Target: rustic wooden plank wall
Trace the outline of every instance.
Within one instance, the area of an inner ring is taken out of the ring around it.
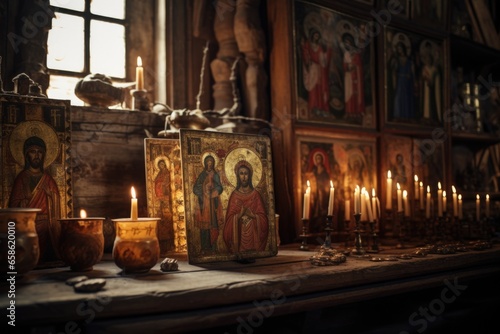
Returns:
[[[130,213],[130,189],[133,185],[137,192],[140,216],[147,217],[147,211],[144,152],[144,140],[147,136],[146,130],[154,136],[164,127],[164,118],[155,113],[132,110],[119,110],[72,106],[71,111],[72,136],[71,153],[71,167],[73,187],[73,206],[75,215],[79,215],[80,209],[85,209],[89,216],[104,217],[110,219],[128,217]]]

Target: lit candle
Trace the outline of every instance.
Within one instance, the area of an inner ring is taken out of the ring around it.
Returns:
[[[368,216],[368,220],[369,222],[373,222],[374,220],[374,216],[371,203],[370,202],[370,196],[367,190],[365,188],[364,196],[364,200],[366,204],[366,209]]]
[[[438,184],[437,198],[438,206],[438,216],[441,217],[442,217],[443,213],[443,209],[442,194],[441,184],[439,181]]]
[[[488,193],[486,196],[486,217],[489,218],[490,216],[490,197]]]
[[[134,221],[138,220],[138,204],[134,187],[131,187],[131,197],[132,195],[131,204],[131,220],[135,220]]]
[[[330,216],[334,215],[333,214],[334,202],[334,188],[333,183],[330,179],[330,183],[331,187],[330,186],[329,201],[328,210],[327,214]]]
[[[425,202],[424,195],[424,189],[423,182],[420,182],[419,192],[420,200],[420,209],[423,210],[424,210],[424,200]]]
[[[83,209],[81,209],[80,212],[80,218],[87,218],[87,214],[85,210]]]
[[[360,193],[360,190],[359,185],[357,185],[354,192],[354,213],[356,214],[361,213]]]
[[[447,204],[446,191],[443,191],[442,195],[443,195],[442,199],[443,203],[443,212],[446,212],[447,210]]]
[[[376,197],[376,193],[374,188],[372,188],[372,198],[371,200],[372,204],[372,208],[374,219],[378,219],[380,216],[380,210],[378,198]]]
[[[414,197],[415,199],[419,199],[419,187],[418,176],[416,175],[414,175]]]
[[[137,57],[136,77],[136,90],[143,90],[144,88],[144,72],[142,64],[142,60],[140,56]]]
[[[476,196],[476,221],[480,221],[480,197],[478,193]]]
[[[458,216],[458,208],[457,195],[455,186],[452,186],[452,193],[453,211],[453,216],[456,217]]]
[[[460,220],[463,219],[463,205],[462,196],[460,193],[458,196],[458,217]]]
[[[351,214],[350,209],[350,201],[351,200],[347,199],[345,201],[345,220],[350,221]]]
[[[407,190],[404,190],[403,192],[404,210],[404,215],[407,217],[411,216],[410,215],[410,208],[408,200],[408,194]]]
[[[427,186],[427,193],[426,210],[426,218],[429,219],[430,219],[430,215],[431,209],[430,211],[431,203],[432,198],[431,200],[430,186]]]
[[[387,174],[387,178],[386,201],[386,209],[388,210],[392,210],[392,184],[391,171],[389,170]]]
[[[365,198],[366,189],[364,186],[361,190],[360,196],[361,210],[361,219],[362,221],[366,221],[368,219],[366,203]]]
[[[306,191],[304,195],[303,212],[303,219],[309,219],[310,207],[310,183],[308,179],[307,181],[307,186]]]
[[[403,211],[402,202],[402,196],[401,189],[399,183],[397,183],[397,210],[398,212],[402,212]]]

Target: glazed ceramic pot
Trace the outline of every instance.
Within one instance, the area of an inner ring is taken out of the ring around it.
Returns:
[[[3,273],[14,273],[18,275],[22,275],[33,269],[37,264],[39,260],[40,254],[39,242],[35,222],[37,214],[42,210],[34,208],[8,208],[4,209],[0,209],[0,262]]]
[[[90,217],[88,218],[74,218],[60,219],[61,232],[59,246],[59,254],[62,260],[74,271],[88,271],[92,270],[94,265],[98,263],[102,258],[104,250],[104,246],[103,223],[105,218]]]
[[[114,219],[116,235],[113,247],[112,255],[116,265],[126,273],[144,273],[149,271],[158,262],[160,253],[159,246],[159,242],[157,236],[157,223],[160,218],[139,218],[136,220],[126,218],[122,219]]]

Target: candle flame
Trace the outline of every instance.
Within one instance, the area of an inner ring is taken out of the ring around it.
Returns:
[[[458,200],[462,201],[460,200],[462,200],[462,196],[460,193],[458,196]]]
[[[486,200],[489,200],[490,197],[488,193],[486,196]]]
[[[387,175],[388,179],[391,179],[392,175],[390,170],[389,169]]]
[[[415,182],[418,182],[418,176],[416,175],[414,175],[414,178]]]
[[[446,191],[443,191],[443,192],[444,193],[442,194],[444,199],[446,196]]]
[[[139,55],[137,58],[137,65],[138,67],[142,67],[143,66],[142,61],[142,59]]]
[[[401,184],[397,183],[397,190],[400,190],[400,185]]]
[[[374,188],[372,188],[372,197],[376,197],[376,193]]]
[[[136,199],[136,192],[134,187],[131,187],[131,195],[133,199]]]
[[[441,182],[438,182],[438,189],[441,190]]]
[[[81,209],[80,212],[80,218],[87,218],[87,214],[85,210],[83,209]]]
[[[423,187],[423,182],[420,182],[420,187],[424,188]]]
[[[452,185],[452,191],[455,195],[456,192],[456,190],[455,186]]]
[[[308,189],[310,186],[310,182],[311,181],[307,180],[307,185]]]
[[[331,188],[334,188],[333,182],[331,179],[330,182]]]
[[[403,190],[403,197],[406,198],[408,194],[407,195],[407,190]]]
[[[479,194],[477,194],[476,197],[477,200],[481,199],[480,198]]]
[[[427,188],[427,192],[430,193],[430,187],[428,184]]]

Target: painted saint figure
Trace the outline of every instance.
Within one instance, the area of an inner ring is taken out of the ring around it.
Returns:
[[[364,100],[364,79],[362,59],[361,54],[361,50],[356,47],[353,36],[350,34],[345,34],[342,38],[345,50],[343,59],[344,79],[345,109],[346,117],[351,118],[360,118],[364,112],[365,107]]]
[[[244,160],[236,164],[235,169],[237,184],[235,189],[230,196],[227,209],[224,231],[224,240],[229,252],[236,253],[251,251],[264,251],[267,243],[269,228],[268,219],[264,203],[260,194],[253,186],[252,181],[253,169],[250,163]]]
[[[204,169],[199,175],[193,187],[193,192],[198,198],[199,210],[196,215],[196,221],[200,230],[201,246],[201,251],[216,251],[216,246],[219,233],[219,225],[221,225],[223,220],[222,207],[220,196],[223,190],[219,174],[215,169],[215,160],[213,156],[207,155],[204,159]]]
[[[395,93],[394,99],[393,114],[394,118],[414,119],[416,118],[415,107],[415,98],[414,94],[415,84],[415,71],[413,62],[407,53],[407,49],[404,43],[398,42],[396,46],[396,56],[392,63],[393,73],[393,82]]]
[[[303,60],[304,86],[308,92],[308,108],[311,112],[316,113],[318,112],[325,113],[329,111],[329,92],[328,77],[331,54],[331,50],[327,46],[322,43],[320,32],[313,28],[309,32],[309,40],[302,41],[302,54]]]
[[[40,248],[40,261],[51,260],[56,260],[56,240],[52,240],[58,233],[58,226],[56,221],[60,216],[60,197],[58,187],[55,181],[49,173],[44,168],[44,164],[46,153],[46,145],[43,139],[36,136],[32,136],[25,140],[23,147],[23,152],[25,160],[25,164],[24,168],[15,178],[9,200],[9,207],[37,208],[41,209],[36,218],[36,230],[38,235]]]

